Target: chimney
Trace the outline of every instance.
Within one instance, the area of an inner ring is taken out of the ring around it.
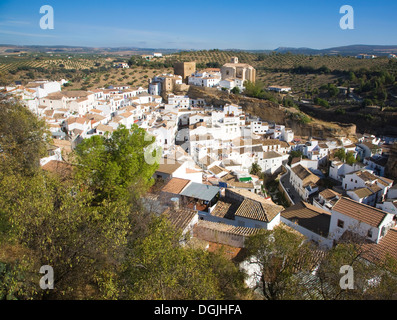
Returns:
[[[171,208],[174,210],[179,210],[179,198],[175,197],[176,198],[171,198]]]

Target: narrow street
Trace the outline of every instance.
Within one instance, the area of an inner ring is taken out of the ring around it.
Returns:
[[[288,172],[284,177],[280,178],[280,182],[284,187],[287,191],[289,195],[294,203],[298,203],[300,201],[300,197],[298,193],[298,191],[297,193],[292,185],[289,181],[290,177],[290,173],[288,170]]]

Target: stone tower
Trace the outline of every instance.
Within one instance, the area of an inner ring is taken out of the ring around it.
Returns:
[[[188,77],[193,73],[196,71],[196,62],[178,62],[174,64],[174,74],[182,76],[182,81],[186,84],[188,84]]]

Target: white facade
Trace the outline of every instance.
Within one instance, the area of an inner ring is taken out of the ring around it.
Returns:
[[[190,105],[190,99],[186,94],[185,96],[179,95],[169,94],[168,97],[168,104],[180,107],[181,108],[188,108]]]
[[[351,231],[360,235],[374,242],[378,243],[385,234],[384,232],[394,223],[392,214],[387,214],[384,219],[379,226],[373,226],[336,211],[333,207],[332,211],[330,226],[330,234],[334,240],[338,240],[342,234],[346,231]],[[359,205],[365,206],[363,203]]]

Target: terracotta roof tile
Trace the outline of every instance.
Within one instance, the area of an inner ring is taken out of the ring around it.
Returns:
[[[172,178],[162,189],[163,192],[167,192],[177,194],[179,194],[191,181],[186,179],[176,178]]]
[[[284,218],[298,224],[300,226],[320,235],[324,237],[328,237],[330,223],[331,217],[330,213],[326,211],[304,202],[300,202],[282,212],[281,215]]]
[[[355,201],[345,197],[341,197],[335,205],[332,210],[340,213],[367,224],[374,227],[379,227],[379,226],[387,215],[387,213],[381,210]]]

